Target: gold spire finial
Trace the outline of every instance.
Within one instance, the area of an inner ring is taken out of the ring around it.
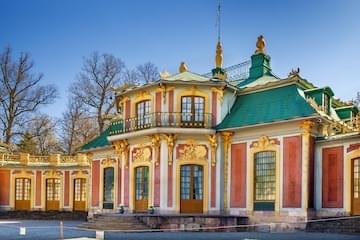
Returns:
[[[222,68],[223,64],[223,52],[222,45],[220,41],[219,40],[216,47],[216,51],[215,64],[216,68]]]
[[[180,66],[179,67],[179,73],[187,72],[188,70],[188,68],[186,64],[184,63],[186,62],[181,62]]]
[[[266,45],[265,40],[263,35],[260,35],[257,39],[256,45],[256,49],[255,53],[265,53],[265,47]]]

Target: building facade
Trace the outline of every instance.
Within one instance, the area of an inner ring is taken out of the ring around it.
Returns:
[[[317,216],[360,215],[360,120],[357,106],[335,98],[330,87],[319,88],[300,76],[299,70],[292,70],[286,78],[279,78],[272,72],[270,56],[265,52],[265,41],[261,35],[256,44],[256,51],[251,57],[251,65],[246,79],[229,80],[223,65],[222,47],[220,41],[216,49],[215,66],[210,77],[190,72],[185,63],[181,63],[178,74],[162,73],[159,80],[143,85],[115,89],[117,114],[107,129],[99,136],[83,146],[80,153],[89,165],[82,170],[66,168],[59,163],[52,168],[63,183],[74,181],[68,177],[82,173],[89,187],[86,193],[86,209],[90,214],[120,212],[139,213],[154,209],[157,214],[226,214],[252,217],[256,221],[279,219],[305,219]],[[14,176],[17,172],[12,168],[4,175],[5,168],[1,168],[2,178],[9,181],[10,191],[14,191]],[[37,178],[39,170],[27,166],[20,174],[31,172],[29,177]],[[43,197],[35,197],[35,207],[44,208],[46,202]],[[72,209],[69,196],[58,203],[61,207]],[[7,203],[10,208],[14,206],[14,200],[1,198],[0,204]],[[72,193],[71,183],[66,191]],[[46,176],[46,168],[39,176]]]

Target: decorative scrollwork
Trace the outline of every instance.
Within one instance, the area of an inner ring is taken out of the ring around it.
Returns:
[[[189,161],[193,160],[202,161],[206,161],[207,150],[205,146],[204,145],[200,145],[196,142],[193,140],[189,140],[185,146],[184,147],[184,148],[179,150],[180,156],[179,161]]]

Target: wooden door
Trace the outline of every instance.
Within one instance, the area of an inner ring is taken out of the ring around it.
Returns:
[[[48,179],[46,179],[46,210],[55,210],[55,211],[59,210],[60,206],[60,179],[52,178]]]
[[[198,165],[182,165],[180,171],[180,213],[203,213],[203,167]]]
[[[352,199],[352,214],[355,215],[360,215],[360,158],[358,158],[352,160],[352,195],[351,193]]]
[[[135,211],[138,212],[146,212],[148,208],[148,196],[149,184],[148,180],[149,180],[148,174],[149,168],[144,166],[139,167],[135,168]]]
[[[29,210],[31,205],[30,203],[31,195],[31,179],[27,178],[16,178],[15,181],[15,209],[18,210]]]
[[[73,210],[76,211],[85,211],[86,209],[86,179],[82,178],[77,178],[79,179],[74,179],[74,193]]]

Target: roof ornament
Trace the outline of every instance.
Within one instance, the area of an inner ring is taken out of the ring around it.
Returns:
[[[165,79],[169,77],[170,77],[170,73],[169,72],[165,70],[165,71],[160,72],[160,77],[161,79]]]
[[[266,43],[263,35],[260,35],[257,39],[256,46],[256,50],[255,52],[256,54],[261,53],[265,53],[265,49]]]
[[[220,41],[217,42],[216,51],[215,64],[216,68],[222,68],[223,66],[223,52],[222,45]]]
[[[186,64],[184,63],[186,62],[181,62],[180,66],[179,67],[179,73],[187,72],[188,70],[188,68]]]
[[[299,67],[295,69],[292,69],[290,73],[289,72],[288,77],[299,76],[300,72],[300,68]]]

